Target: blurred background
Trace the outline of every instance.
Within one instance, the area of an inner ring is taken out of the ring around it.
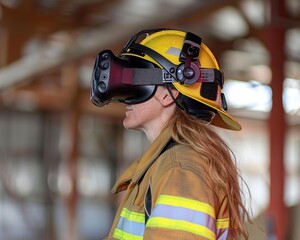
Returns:
[[[0,0],[0,240],[95,240],[107,236],[120,197],[109,194],[116,178],[128,164],[142,154],[148,144],[144,136],[138,132],[123,130],[122,123],[124,113],[122,104],[112,104],[99,109],[89,102],[89,85],[95,57],[100,50],[111,49],[117,54],[131,36],[142,29],[162,27],[181,29],[198,34],[214,53],[225,75],[226,83],[224,89],[229,107],[229,112],[239,120],[243,127],[241,133],[217,129],[236,153],[238,166],[249,187],[252,197],[245,191],[245,201],[252,213],[255,224],[250,225],[251,239],[300,240],[300,208],[300,15],[300,0],[77,0]]]

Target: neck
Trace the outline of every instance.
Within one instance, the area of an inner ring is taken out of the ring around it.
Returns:
[[[171,108],[166,111],[157,119],[156,119],[152,122],[150,122],[145,126],[141,130],[145,133],[148,140],[151,143],[160,135],[161,131],[165,128],[168,121],[172,115],[174,110],[174,108]]]
[[[164,126],[162,125],[155,127],[150,127],[146,129],[143,129],[143,131],[146,135],[147,138],[150,143],[154,143],[153,142],[159,135],[163,129]]]

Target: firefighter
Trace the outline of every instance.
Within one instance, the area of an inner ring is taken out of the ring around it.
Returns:
[[[126,115],[123,121],[124,128],[143,131],[151,144],[140,158],[132,163],[119,178],[113,188],[113,193],[126,192],[117,212],[109,236],[105,239],[164,239],[168,240],[181,239],[247,239],[247,233],[243,226],[244,217],[249,217],[240,195],[239,175],[235,163],[234,155],[228,146],[217,133],[214,126],[237,131],[241,129],[240,125],[227,111],[225,96],[222,92],[224,77],[213,54],[199,36],[189,32],[165,29],[144,30],[133,36],[123,49],[117,58],[109,49],[98,54],[94,69],[91,90],[91,101],[99,107],[114,101],[126,103]]]

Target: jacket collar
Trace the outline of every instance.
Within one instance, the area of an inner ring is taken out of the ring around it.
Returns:
[[[118,179],[112,190],[112,193],[117,193],[126,189],[130,183],[137,184],[142,178],[146,172],[148,170],[158,157],[171,138],[171,127],[168,127],[161,132],[161,133],[154,141],[140,159],[137,160],[132,163]]]

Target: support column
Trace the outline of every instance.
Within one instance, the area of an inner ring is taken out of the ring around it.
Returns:
[[[70,155],[68,161],[68,170],[70,175],[71,185],[71,190],[69,194],[66,199],[67,206],[68,226],[68,239],[65,240],[74,240],[78,239],[77,232],[77,216],[78,194],[77,182],[78,148],[78,130],[79,114],[77,109],[73,109],[69,114],[68,124],[69,126],[71,141],[70,151]]]
[[[74,240],[78,239],[77,222],[77,218],[78,198],[77,177],[78,179],[77,171],[79,151],[79,129],[78,129],[80,117],[80,111],[78,103],[79,95],[78,74],[77,70],[78,68],[75,63],[74,65],[69,65],[64,67],[62,71],[62,81],[68,81],[68,79],[76,83],[73,90],[73,96],[68,109],[66,113],[66,127],[68,136],[67,139],[69,141],[68,145],[67,158],[67,169],[70,179],[71,186],[71,190],[65,199],[67,211],[68,224],[66,234],[67,232],[66,240]]]
[[[276,237],[273,239],[280,240],[285,240],[286,222],[286,209],[284,201],[284,181],[285,177],[284,160],[284,151],[286,127],[285,114],[282,101],[283,83],[285,77],[284,70],[285,55],[284,51],[285,37],[285,29],[277,23],[278,17],[283,17],[284,13],[284,1],[270,0],[271,8],[271,21],[267,31],[267,44],[269,48],[271,62],[270,63],[272,74],[271,86],[273,94],[272,99],[273,103],[269,119],[270,145],[270,200],[268,221],[268,225],[270,233],[270,240],[273,233]]]

